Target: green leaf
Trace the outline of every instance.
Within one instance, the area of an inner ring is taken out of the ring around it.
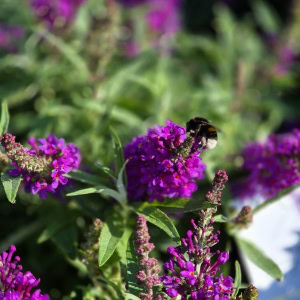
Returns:
[[[125,186],[123,179],[125,178],[124,169],[125,171],[126,162],[125,162],[120,171],[118,175],[117,184],[116,182],[117,189],[121,197],[123,203],[120,203],[124,205],[127,203],[127,194]]]
[[[215,222],[221,223],[225,223],[228,222],[228,218],[224,217],[226,216],[221,215],[217,215],[213,217]]]
[[[175,208],[169,207],[163,208],[164,211],[168,213],[183,213],[197,211],[204,209],[215,207],[215,205],[206,201],[205,202],[201,202],[201,201],[195,199],[191,199],[183,208]]]
[[[139,297],[134,295],[135,294],[127,293],[125,295],[125,300],[140,300],[140,298]]]
[[[90,174],[87,173],[80,170],[76,170],[74,171],[73,171],[64,175],[65,177],[73,179],[77,181],[78,181],[89,184],[94,185],[104,184],[108,183],[106,179],[105,181],[103,178]]]
[[[234,286],[235,290],[234,291],[233,296],[236,297],[241,286],[241,283],[242,277],[240,265],[238,261],[235,261],[235,275]]]
[[[69,220],[65,219],[61,219],[57,221],[50,224],[44,229],[40,235],[37,240],[37,243],[42,243],[48,240],[63,228],[66,227],[69,222]]]
[[[114,173],[110,168],[102,166],[100,163],[96,163],[96,167],[98,167],[102,172],[106,174],[110,177],[115,181],[117,180],[117,179]]]
[[[152,206],[165,208],[184,208],[190,200],[190,199],[185,198],[181,198],[175,199],[166,198],[163,202],[160,202],[156,200],[150,203],[149,202],[145,202],[145,207],[148,206]]]
[[[39,220],[33,223],[27,223],[18,228],[14,231],[10,232],[9,235],[2,238],[0,245],[0,252],[5,251],[7,250],[10,245],[22,244],[25,241],[31,236],[37,232],[39,232],[44,225],[45,225],[43,221],[39,219]]]
[[[37,32],[51,44],[55,46],[64,56],[78,71],[77,75],[79,75],[84,78],[88,78],[90,74],[87,66],[83,58],[74,50],[75,48],[66,43],[61,39],[47,30],[45,30],[38,28]]]
[[[124,198],[121,194],[116,191],[112,189],[100,186],[96,186],[91,188],[83,189],[67,194],[67,196],[77,196],[89,194],[98,193],[102,194],[104,196],[109,196],[113,198],[118,201],[121,205],[124,205],[126,202],[126,198]]]
[[[139,296],[140,293],[145,292],[145,291],[142,286],[137,283],[136,273],[139,271],[139,262],[138,258],[136,254],[136,247],[134,241],[134,235],[132,235],[129,240],[127,248],[127,269],[126,286],[129,292],[135,296]]]
[[[124,232],[124,225],[123,220],[119,214],[114,213],[113,215],[112,215],[107,219],[105,224],[101,232],[99,240],[99,249],[98,262],[100,267],[104,265],[113,254]]]
[[[124,165],[123,148],[119,137],[115,131],[111,126],[110,129],[112,135],[114,154],[114,159],[116,171],[116,174],[119,174],[121,170]],[[125,184],[127,184],[126,180],[124,180]]]
[[[9,123],[10,115],[9,117],[8,106],[6,99],[5,101],[2,101],[1,108],[1,112],[0,129],[0,135],[1,135],[6,132],[7,132]]]
[[[283,275],[280,269],[274,261],[268,257],[255,245],[248,241],[238,238],[237,239],[237,243],[239,247],[248,258],[257,266],[272,277],[277,280],[280,281],[283,279]]]
[[[63,253],[66,257],[73,259],[77,258],[76,257],[76,245],[77,235],[74,226],[67,226],[52,236],[51,239],[56,245]]]
[[[21,176],[17,177],[12,177],[7,173],[2,173],[1,175],[1,179],[7,198],[11,203],[15,203],[16,194],[17,194],[22,178]]]
[[[285,196],[289,194],[296,189],[300,187],[300,184],[298,184],[293,186],[292,186],[282,190],[274,197],[270,199],[263,202],[257,206],[252,210],[253,215],[255,214],[264,208],[278,201]]]
[[[163,230],[169,236],[178,244],[180,243],[180,237],[178,232],[175,226],[168,216],[162,211],[160,209],[153,207],[145,207],[147,208],[139,209],[138,208],[137,213],[142,215],[146,217],[147,221],[153,224]]]

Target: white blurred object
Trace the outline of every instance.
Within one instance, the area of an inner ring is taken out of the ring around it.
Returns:
[[[259,290],[259,299],[264,300],[279,299],[300,300],[300,210],[299,206],[300,194],[300,188],[289,195],[284,197],[279,201],[269,206],[255,214],[253,222],[249,229],[241,231],[240,236],[256,244],[268,256],[276,262],[284,274],[285,278],[283,282],[278,282],[274,280],[251,262],[244,256],[245,265],[248,269],[251,281]]]

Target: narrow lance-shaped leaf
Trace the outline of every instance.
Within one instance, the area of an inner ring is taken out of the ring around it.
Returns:
[[[98,262],[100,267],[104,265],[113,254],[123,234],[124,230],[124,225],[123,220],[119,214],[115,213],[114,213],[107,219],[103,228],[100,235],[99,242],[99,249]]]
[[[97,176],[84,172],[80,170],[74,170],[64,175],[65,177],[70,178],[77,181],[93,185],[97,185],[109,183],[108,182],[107,180]]]
[[[272,277],[277,280],[280,281],[283,279],[283,275],[280,269],[276,263],[271,259],[264,254],[257,246],[250,242],[239,238],[237,238],[237,243],[239,247],[248,258],[257,266]]]
[[[1,112],[0,129],[0,135],[1,135],[6,132],[7,132],[9,123],[9,118],[8,105],[6,100],[2,102],[1,108]]]
[[[120,171],[118,175],[117,184],[117,189],[120,195],[121,195],[122,203],[123,204],[125,205],[127,201],[127,194],[125,184],[123,178],[124,180],[124,172],[126,164],[126,162],[125,162]]]
[[[129,292],[134,295],[138,297],[140,293],[145,292],[142,286],[138,285],[136,275],[139,270],[139,263],[138,258],[136,254],[136,247],[134,241],[134,236],[133,233],[128,242],[127,251],[127,257],[126,255],[127,261],[127,268],[126,285]]]
[[[153,224],[161,229],[177,243],[179,244],[180,242],[180,237],[178,232],[175,226],[168,216],[163,212],[159,209],[154,207],[145,207],[147,208],[137,210],[138,214],[144,215],[146,217],[147,221]]]
[[[111,126],[110,130],[112,135],[114,154],[114,161],[116,170],[116,174],[119,174],[121,170],[124,165],[124,159],[123,152],[123,148],[119,137],[113,128]],[[124,184],[127,185],[127,181],[124,172]]]
[[[88,194],[99,193],[103,195],[104,196],[109,196],[113,198],[118,201],[121,205],[124,205],[124,199],[121,194],[116,191],[112,189],[100,186],[95,186],[97,187],[94,187],[83,189],[70,193],[67,194],[67,196],[79,196]]]
[[[300,187],[300,185],[298,184],[293,186],[292,186],[282,190],[274,197],[270,199],[263,202],[257,206],[252,210],[253,215],[260,211],[261,210],[274,203],[278,201],[285,196],[289,194],[296,189]]]
[[[15,203],[15,199],[21,182],[22,181],[22,177],[20,176],[16,177],[12,177],[7,173],[2,173],[1,175],[1,179],[4,189],[6,195],[9,202],[14,203]]]
[[[235,290],[234,291],[233,296],[236,297],[240,288],[241,288],[241,284],[242,278],[240,265],[238,261],[235,261],[235,275],[234,286]]]

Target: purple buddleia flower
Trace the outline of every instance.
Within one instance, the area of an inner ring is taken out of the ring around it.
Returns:
[[[2,49],[9,52],[16,52],[18,48],[17,46],[17,42],[24,37],[24,29],[18,26],[14,26],[0,25],[0,49]]]
[[[134,138],[132,142],[126,145],[125,150],[125,157],[128,161],[126,168],[128,179],[128,196],[131,201],[140,201],[147,200],[151,202],[155,199],[159,201],[163,201],[165,197],[174,198],[181,197],[190,198],[197,189],[197,185],[195,181],[204,178],[204,171],[206,167],[199,156],[200,152],[197,147],[190,146],[185,153],[185,143],[190,140],[186,136],[186,129],[170,121],[167,121],[167,126],[157,126],[153,129],[149,129],[146,135]],[[186,155],[178,155],[180,148]]]
[[[41,199],[45,199],[48,195],[48,193],[59,194],[63,188],[70,180],[63,175],[71,171],[78,169],[80,162],[80,154],[79,149],[72,144],[66,144],[64,140],[51,135],[44,139],[40,139],[36,142],[35,138],[30,138],[28,142],[32,149],[25,148],[19,143],[15,143],[15,137],[9,133],[5,133],[1,138],[1,143],[5,150],[7,155],[12,161],[13,170],[12,168],[9,173],[12,177],[22,176],[26,192],[39,195]]]
[[[178,31],[181,27],[179,9],[180,11],[181,0],[167,0],[169,1],[161,0],[150,0],[149,3],[149,9],[147,13],[146,18],[149,28],[156,33],[168,35],[172,35]]]
[[[288,134],[272,135],[263,143],[253,143],[248,145],[244,150],[242,154],[244,160],[243,169],[250,173],[249,174],[248,178],[244,181],[233,186],[233,191],[240,199],[250,198],[256,195],[259,195],[266,199],[276,196],[280,191],[284,189],[300,183],[300,161],[300,130],[294,129],[292,133]]]
[[[40,279],[36,279],[31,272],[22,272],[23,267],[19,264],[20,260],[19,256],[14,256],[16,249],[15,245],[11,245],[8,252],[2,252],[0,256],[0,283],[1,281],[0,290],[0,300],[50,300],[50,297],[47,295],[42,295],[39,289],[33,292],[32,290],[38,286]]]
[[[38,19],[40,19],[44,23],[51,29],[57,27],[63,27],[67,24],[73,20],[80,5],[81,5],[87,0],[30,0],[31,5],[34,12]]]
[[[140,269],[136,275],[139,284],[143,286],[146,291],[139,294],[140,300],[152,300],[154,295],[153,288],[155,286],[160,285],[160,281],[158,275],[160,269],[158,266],[158,261],[154,258],[149,257],[149,253],[155,248],[153,243],[149,243],[150,237],[148,230],[147,222],[145,216],[138,216],[136,221],[137,227],[136,235],[137,237],[135,241],[136,247],[136,253],[139,259],[139,263]]]
[[[185,238],[182,239],[182,246],[172,247],[168,247],[168,253],[171,257],[164,263],[165,274],[160,278],[163,285],[162,291],[172,298],[200,300],[207,299],[216,299],[229,300],[233,292],[233,279],[229,276],[224,277],[223,274],[217,275],[220,269],[220,266],[225,264],[229,260],[229,255],[226,251],[222,252],[218,251],[212,253],[211,248],[218,243],[219,230],[214,234],[213,222],[214,224],[213,214],[217,212],[217,207],[199,210],[198,221],[191,220],[192,229],[187,231]],[[206,202],[215,204],[216,206],[220,205],[221,193],[224,188],[224,184],[228,179],[225,171],[218,171],[213,181],[211,190],[206,194]]]

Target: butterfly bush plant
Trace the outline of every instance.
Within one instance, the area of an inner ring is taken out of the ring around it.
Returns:
[[[251,226],[257,212],[300,186],[299,164],[300,136],[296,112],[290,100],[298,89],[296,73],[298,58],[299,9],[292,9],[290,22],[278,22],[278,17],[264,1],[253,1],[248,17],[235,16],[234,1],[132,0],[1,0],[0,9],[0,73],[1,83],[0,146],[1,196],[0,219],[0,300],[76,299],[91,300],[206,300],[259,300],[258,290],[249,280],[247,267],[243,262],[244,255],[275,280],[283,280],[283,275],[278,265],[253,243],[241,238],[241,231]],[[194,131],[190,128],[198,119],[208,123]],[[294,117],[285,133],[275,133],[283,129],[286,119]]]
[[[116,170],[102,167],[116,187],[100,186],[86,188],[71,192],[67,196],[84,196],[94,193],[102,194],[106,199],[117,203],[104,218],[104,222],[97,218],[85,233],[77,252],[77,266],[92,280],[83,293],[85,298],[90,294],[101,299],[140,299],[144,300],[159,299],[224,299],[258,299],[258,290],[250,284],[247,289],[241,290],[241,269],[239,263],[235,263],[235,273],[230,268],[224,269],[229,260],[230,250],[217,245],[224,235],[217,224],[226,217],[216,214],[221,212],[221,196],[228,178],[226,171],[218,170],[202,202],[195,194],[198,188],[197,181],[203,180],[205,167],[200,155],[207,150],[205,146],[200,146],[198,137],[179,125],[167,120],[166,126],[157,126],[148,130],[146,135],[137,137],[127,144],[123,153],[119,138],[113,130]],[[64,200],[65,190],[72,180],[90,184],[99,177],[78,170],[81,158],[79,149],[71,143],[66,143],[64,139],[51,135],[44,139],[29,138],[27,148],[17,142],[15,136],[4,132],[1,136],[3,171],[2,180],[6,194],[10,201],[14,203],[18,186],[22,185],[27,193],[38,194],[42,202],[52,198],[56,201]],[[40,282],[30,272],[22,273],[22,266],[18,265],[20,258],[12,256],[17,249],[12,244],[8,251],[2,253],[0,264],[1,274],[1,299],[50,299],[50,296],[41,294],[40,290],[31,291]],[[157,256],[155,238],[152,242],[150,223],[172,238],[164,250],[164,257]],[[181,217],[183,212],[194,212],[186,232],[181,238],[172,220]],[[250,223],[251,210],[245,208],[236,218],[229,222],[231,226],[240,229],[238,225]],[[44,234],[49,235],[49,227]],[[4,102],[2,109],[7,110]],[[59,205],[68,205],[66,201]],[[41,239],[45,238],[42,233]]]

